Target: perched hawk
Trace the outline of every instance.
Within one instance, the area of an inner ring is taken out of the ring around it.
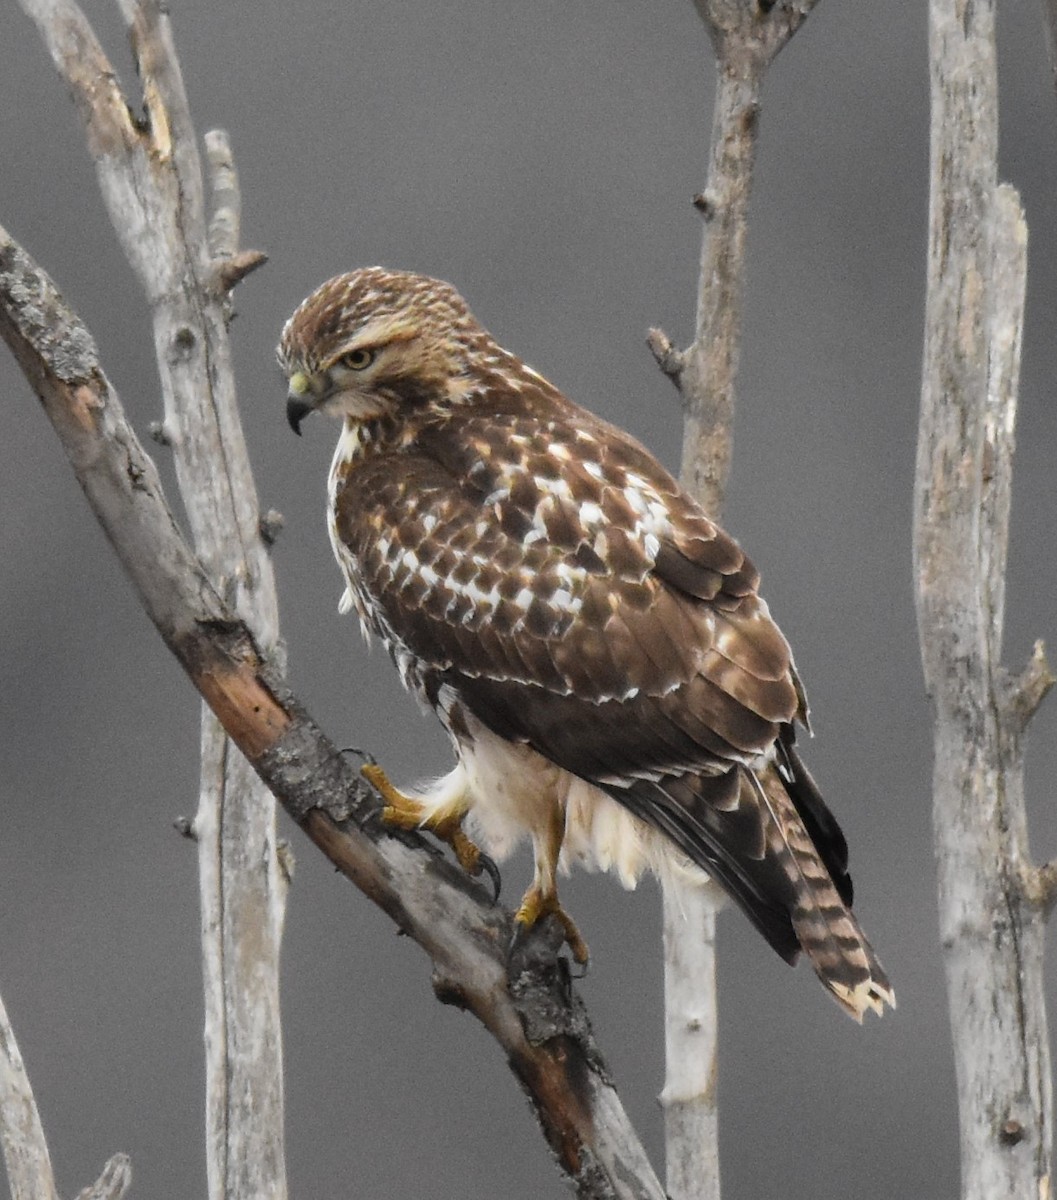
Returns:
[[[329,530],[347,585],[340,609],[356,608],[364,633],[382,639],[408,688],[437,713],[452,739],[458,764],[448,776],[404,796],[377,769],[369,774],[387,801],[384,817],[396,826],[429,828],[449,840],[466,869],[480,870],[480,851],[461,828],[465,816],[484,847],[500,857],[525,833],[533,840],[536,874],[515,917],[526,927],[550,913],[560,920],[575,958],[586,961],[587,947],[556,897],[558,860],[613,870],[628,887],[645,871],[711,876],[726,889],[777,952],[791,963],[803,949],[829,992],[856,1019],[895,1000],[884,972],[852,913],[846,842],[794,747],[794,722],[806,722],[806,702],[787,644],[757,592],[758,573],[742,551],[637,441],[578,406],[488,335],[449,284],[413,274],[370,267],[331,279],[306,299],[284,326],[277,357],[289,380],[288,418],[294,429],[315,409],[344,422],[329,477]]]

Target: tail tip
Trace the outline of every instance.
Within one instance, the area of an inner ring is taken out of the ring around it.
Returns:
[[[829,979],[823,981],[835,1000],[853,1019],[862,1024],[866,1013],[871,1010],[880,1017],[884,1015],[886,1005],[894,1011],[897,1006],[895,993],[886,979],[870,976],[853,986]]]

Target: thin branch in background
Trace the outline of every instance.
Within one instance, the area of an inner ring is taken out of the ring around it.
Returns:
[[[150,303],[164,411],[155,436],[173,452],[179,487],[198,554],[230,603],[266,650],[279,641],[273,572],[261,531],[259,507],[237,410],[227,325],[229,316],[228,288],[265,258],[257,252],[238,253],[239,193],[230,148],[219,133],[211,141],[216,211],[208,232],[202,164],[169,23],[156,0],[122,1],[142,88],[142,101],[128,102],[87,19],[73,0],[21,0],[76,101],[111,221]],[[287,885],[276,855],[274,801],[205,707],[201,725],[201,786],[193,830],[198,847],[205,1003],[207,1174],[211,1200],[252,1195],[263,1200],[284,1200],[286,1195],[279,981],[279,954]],[[143,108],[147,120],[137,125],[130,114]]]
[[[0,1139],[12,1200],[59,1200],[46,1140],[31,1086],[14,1033],[3,1005],[0,1000]]]
[[[651,330],[647,342],[659,366],[678,389],[685,408],[681,481],[713,518],[720,519],[732,461],[735,384],[740,356],[748,213],[757,140],[762,82],[767,68],[814,8],[816,0],[771,5],[733,0],[694,0],[716,54],[717,78],[706,189],[693,200],[704,221],[694,342],[682,351],[659,329]],[[672,1200],[717,1200],[720,1193],[716,1059],[718,1044],[715,966],[715,921],[724,897],[718,888],[666,882],[663,904],[666,1014],[666,1080],[661,1099],[665,1111],[667,1183]]]
[[[1023,737],[1028,719],[1054,681],[1039,643],[1027,669],[1014,678],[1000,665],[1010,493],[1026,268],[1027,230],[1017,193],[997,183],[998,93],[993,0],[966,6],[955,0],[930,0],[931,186],[924,364],[914,508],[918,621],[926,685],[934,713],[933,815],[938,869],[939,907],[957,1077],[963,1200],[1050,1195],[1052,1149],[1052,1085],[1042,970],[1049,869],[1030,866],[1023,775]]]
[[[1055,89],[1057,89],[1057,0],[1042,0],[1042,6],[1047,36],[1050,58],[1051,73]]]
[[[33,1092],[14,1033],[4,1006],[0,1000],[0,1141],[11,1200],[59,1200],[47,1144]],[[131,1164],[127,1155],[118,1152],[108,1161],[98,1180],[78,1194],[77,1200],[121,1200],[131,1183]]]
[[[132,1178],[131,1163],[127,1155],[119,1153],[115,1155],[106,1163],[103,1171],[97,1181],[79,1193],[75,1200],[121,1200],[131,1185]]]
[[[262,653],[249,627],[226,605],[182,537],[165,500],[155,467],[125,420],[118,399],[102,371],[88,331],[28,255],[0,229],[0,331],[51,420],[87,498],[152,621],[228,734],[296,823],[328,858],[432,958],[437,997],[472,1012],[496,1039],[516,1077],[531,1098],[548,1144],[582,1200],[663,1200],[664,1193],[624,1111],[563,962],[557,958],[564,932],[554,923],[543,926],[512,961],[513,918],[478,885],[415,834],[390,835],[377,819],[380,802],[289,692],[279,670]]]

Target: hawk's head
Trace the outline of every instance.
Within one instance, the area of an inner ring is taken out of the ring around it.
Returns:
[[[416,274],[371,267],[334,277],[302,301],[284,327],[276,356],[289,381],[288,420],[296,433],[303,418],[316,410],[361,421],[405,409],[440,408],[466,393],[471,358],[495,344],[473,317],[460,295],[447,283]]]

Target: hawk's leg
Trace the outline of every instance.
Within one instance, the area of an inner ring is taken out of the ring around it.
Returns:
[[[546,916],[554,916],[562,927],[566,941],[576,962],[585,966],[589,960],[588,947],[572,919],[562,908],[557,895],[556,871],[564,834],[565,812],[561,806],[555,805],[548,825],[542,836],[533,834],[535,857],[535,877],[515,915],[515,922],[526,930],[530,929]]]
[[[378,763],[368,762],[361,767],[361,773],[385,801],[381,814],[382,820],[387,826],[405,830],[425,829],[450,846],[460,865],[471,876],[487,873],[494,887],[493,901],[498,900],[501,883],[499,872],[493,860],[480,849],[462,830],[462,822],[468,809],[464,801],[457,801],[438,810],[431,809],[397,790]]]

